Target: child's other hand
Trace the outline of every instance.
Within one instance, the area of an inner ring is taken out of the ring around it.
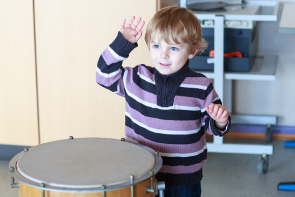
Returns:
[[[142,22],[140,16],[134,23],[135,18],[133,15],[125,27],[126,19],[123,20],[120,30],[121,33],[125,39],[134,44],[135,43],[140,39],[142,35],[142,31],[141,31],[145,23],[143,20]]]
[[[226,124],[228,121],[229,111],[223,106],[219,104],[216,104],[212,103],[207,107],[206,108],[207,113],[211,116],[212,120],[213,119],[219,123],[224,123],[226,126]]]

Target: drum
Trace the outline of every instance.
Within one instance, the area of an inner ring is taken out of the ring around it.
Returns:
[[[19,197],[118,197],[150,197],[155,196],[160,185],[156,183],[155,176],[162,166],[162,159],[157,152],[145,146],[135,143],[122,140],[99,138],[79,138],[75,139],[71,138],[67,140],[61,140],[42,144],[31,148],[27,148],[22,152],[13,157],[9,164],[10,172],[13,178],[19,181],[17,185],[12,180],[12,187],[19,187]]]

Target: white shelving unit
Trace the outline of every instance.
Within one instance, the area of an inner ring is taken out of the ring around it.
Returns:
[[[214,42],[215,58],[208,58],[207,63],[214,63],[214,72],[201,72],[209,78],[214,79],[214,86],[224,104],[231,113],[232,109],[232,80],[259,80],[274,81],[275,79],[277,56],[275,55],[266,55],[262,57],[257,57],[250,72],[245,73],[231,72],[224,72],[223,58],[224,48],[224,33],[223,29],[225,20],[272,21],[277,21],[277,18],[279,6],[279,2],[269,1],[246,1],[246,5],[250,9],[259,6],[273,7],[273,13],[269,15],[262,15],[258,13],[254,13],[247,14],[244,9],[239,12],[232,12],[233,8],[227,12],[219,12],[215,13],[209,12],[194,12],[197,17],[202,20],[207,20],[209,19],[214,20]],[[255,154],[264,155],[264,157],[257,167],[263,169],[265,164],[269,162],[265,155],[273,155],[273,145],[257,145],[235,144],[224,144],[222,137],[214,136],[214,140],[213,143],[208,143],[208,152],[223,153]],[[262,116],[240,115],[232,115],[232,123],[253,124],[268,124],[275,125],[277,122],[277,116]],[[229,6],[239,4],[241,5],[241,1],[225,1]],[[187,0],[180,0],[180,7],[187,7]],[[197,2],[202,2],[203,1],[196,1]]]

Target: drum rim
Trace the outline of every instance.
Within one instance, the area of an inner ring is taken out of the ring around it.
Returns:
[[[163,161],[160,155],[161,154],[155,154],[158,153],[154,150],[148,147],[138,143],[125,140],[127,141],[124,142],[137,145],[147,150],[153,155],[155,160],[155,164],[152,170],[154,174],[147,173],[139,177],[135,178],[134,177],[133,184],[131,184],[131,181],[113,185],[107,186],[83,188],[67,188],[54,186],[46,185],[41,186],[41,184],[33,181],[21,175],[18,171],[18,167],[17,166],[19,158],[21,158],[25,153],[25,151],[23,151],[14,156],[9,163],[9,168],[13,167],[15,169],[12,171],[10,171],[11,176],[15,178],[18,181],[29,186],[31,186],[42,190],[46,190],[60,192],[82,193],[93,193],[107,191],[115,190],[124,188],[136,185],[152,177],[157,174],[160,170],[163,164]],[[30,148],[31,149],[33,149],[43,144],[41,144]],[[77,138],[80,139],[94,139],[92,138]],[[100,139],[111,139],[113,138],[97,138]],[[62,140],[56,140],[59,141],[64,141]],[[52,142],[47,142],[50,143]]]

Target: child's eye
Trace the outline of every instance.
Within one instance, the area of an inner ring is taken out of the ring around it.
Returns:
[[[152,46],[155,48],[161,48],[159,47],[161,46],[157,45]]]
[[[175,47],[171,47],[172,52],[173,51],[177,51],[179,49]]]

